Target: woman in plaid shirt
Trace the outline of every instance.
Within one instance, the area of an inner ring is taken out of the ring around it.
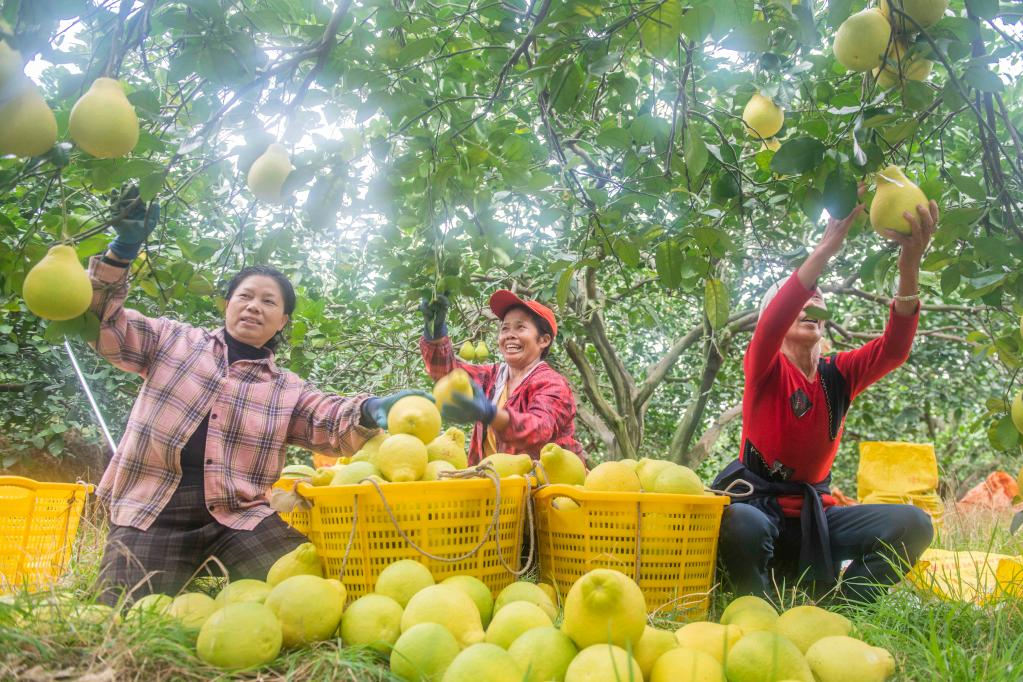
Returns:
[[[535,460],[544,444],[553,442],[585,459],[581,446],[574,438],[575,401],[569,383],[545,361],[557,332],[557,324],[553,311],[538,302],[521,299],[511,291],[499,290],[490,299],[490,308],[501,321],[497,345],[504,358],[504,363],[479,365],[462,362],[456,358],[446,325],[447,301],[442,297],[422,306],[425,318],[425,328],[420,348],[429,374],[435,382],[456,368],[463,368],[472,378],[474,399],[455,395],[455,404],[444,405],[444,417],[457,422],[474,423],[469,452],[469,464],[476,464],[483,458],[497,452],[530,454]]]
[[[116,367],[139,374],[144,381],[115,454],[102,477],[97,493],[109,507],[111,524],[99,577],[105,603],[114,604],[124,590],[130,600],[154,592],[173,594],[180,590],[211,556],[221,563],[231,578],[264,578],[272,562],[307,539],[284,523],[269,506],[268,493],[284,465],[286,444],[342,456],[355,452],[386,423],[387,409],[408,391],[384,398],[361,395],[347,397],[326,393],[275,364],[273,352],[297,302],[292,285],[282,273],[265,266],[245,268],[228,285],[224,328],[212,331],[126,308],[128,266],[159,219],[159,206],[154,202],[148,208],[129,191],[118,205],[124,218],[115,222],[117,234],[105,256],[92,258],[88,272],[95,288],[91,309],[102,321],[94,349]]]

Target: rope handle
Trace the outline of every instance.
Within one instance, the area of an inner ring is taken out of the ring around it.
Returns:
[[[749,482],[742,478],[733,480],[725,489],[720,490],[709,487],[704,489],[718,495],[722,495],[734,499],[746,498],[752,496],[755,491],[755,487]],[[733,488],[739,485],[746,486],[746,492],[733,492]]]

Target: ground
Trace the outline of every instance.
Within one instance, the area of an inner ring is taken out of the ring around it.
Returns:
[[[104,529],[94,518],[85,520],[75,558],[57,593],[66,596],[58,609],[40,607],[38,599],[21,593],[8,598],[14,606],[0,607],[0,680],[40,681],[77,680],[96,682],[131,680],[191,680],[240,679],[203,666],[194,656],[190,637],[172,624],[90,623],[66,615],[73,605],[87,602],[92,596],[89,586],[98,568]],[[1023,602],[1007,599],[983,605],[946,601],[904,582],[876,605],[847,610],[865,641],[888,648],[898,660],[897,680],[936,682],[1010,681],[1023,679]],[[271,668],[245,678],[267,680],[392,680],[385,667],[377,663],[369,653],[324,643],[316,647],[282,655]],[[949,549],[969,549],[1017,555],[1023,553],[1023,539],[1008,535],[1008,516],[985,514],[961,515],[952,509],[933,546]],[[778,597],[785,607],[803,601],[803,595],[787,593]],[[713,616],[720,612],[730,595],[722,594],[716,597]],[[678,627],[677,623],[662,622],[658,625]]]

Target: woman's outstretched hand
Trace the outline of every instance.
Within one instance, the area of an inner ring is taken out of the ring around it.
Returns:
[[[434,397],[424,391],[408,389],[382,397],[371,397],[364,402],[361,407],[361,425],[371,428],[375,427],[383,429],[388,429],[387,416],[389,411],[400,399],[410,396],[418,396],[426,398],[433,402]]]
[[[132,261],[138,254],[142,245],[159,222],[160,208],[159,203],[155,200],[147,204],[140,199],[138,187],[132,185],[119,196],[112,207],[114,216],[111,222],[118,236],[108,245],[111,254],[124,261]]]

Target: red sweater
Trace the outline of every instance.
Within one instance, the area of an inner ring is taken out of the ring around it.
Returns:
[[[533,459],[538,459],[542,446],[552,442],[577,454],[585,462],[582,447],[574,438],[575,401],[567,380],[545,362],[541,362],[508,397],[504,408],[509,414],[509,424],[502,430],[496,432],[497,451],[513,454],[529,453]],[[492,401],[496,401],[495,391],[500,364],[476,364],[464,363],[456,357],[449,336],[434,340],[421,339],[420,346],[428,374],[435,382],[458,367],[464,369]],[[476,464],[482,459],[484,432],[483,423],[477,422],[473,427],[468,456],[468,464]]]
[[[777,462],[792,470],[788,480],[819,483],[828,476],[840,443],[844,414],[838,417],[836,434],[831,434],[829,409],[821,372],[812,380],[808,380],[796,366],[782,354],[781,347],[786,333],[812,294],[793,273],[761,314],[744,359],[745,378],[741,453],[747,452],[749,443],[756,447],[768,468]],[[897,315],[892,306],[884,334],[857,349],[822,358],[822,364],[833,364],[844,381],[847,394],[840,402],[847,405],[869,386],[903,363],[908,358],[919,317],[919,311],[909,316]],[[785,516],[798,517],[802,506],[802,497],[779,497]],[[828,495],[823,495],[824,506],[832,506],[836,501]]]

